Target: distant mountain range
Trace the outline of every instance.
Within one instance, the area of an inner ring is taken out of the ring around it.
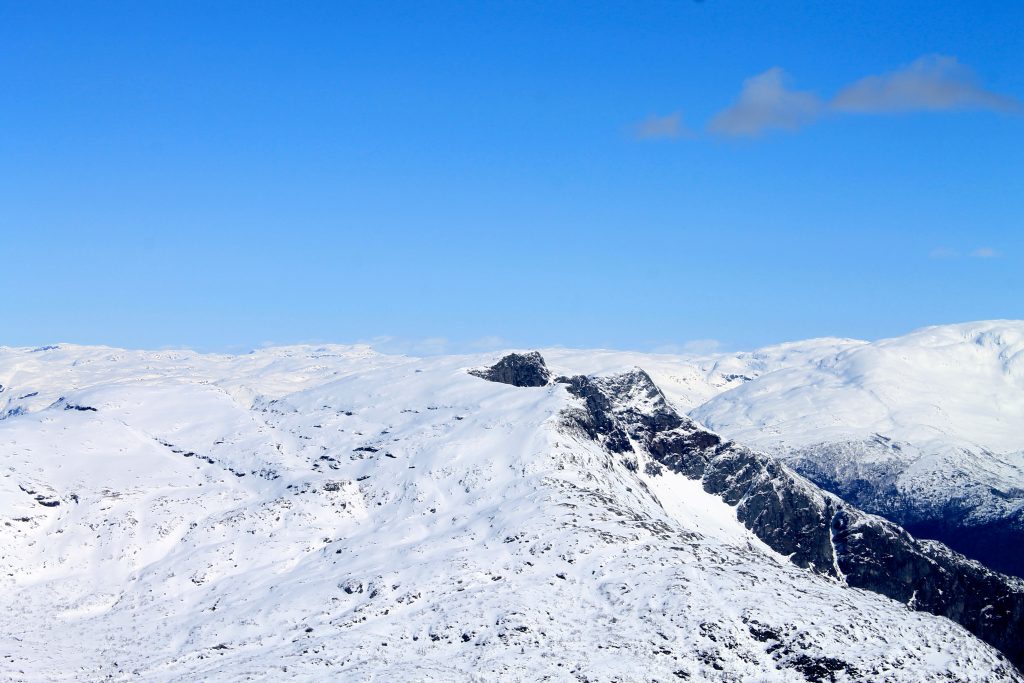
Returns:
[[[822,354],[808,350],[794,362],[777,362],[778,348],[733,358],[751,378],[692,409],[690,415],[710,428],[779,457],[807,478],[866,510],[889,517],[920,537],[934,538],[1000,571],[1024,576],[1024,322],[996,321],[926,328],[906,336],[872,343],[836,342]],[[757,358],[760,354],[768,359],[766,367]]]

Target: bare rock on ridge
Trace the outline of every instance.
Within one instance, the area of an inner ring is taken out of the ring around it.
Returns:
[[[550,383],[551,375],[542,356],[539,352],[534,351],[523,354],[510,353],[488,368],[469,370],[470,374],[494,382],[507,384],[518,387],[542,387]]]

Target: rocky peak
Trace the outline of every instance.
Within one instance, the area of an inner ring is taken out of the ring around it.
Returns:
[[[576,376],[572,377],[559,377],[556,381],[567,384],[568,391],[585,402],[586,410],[567,413],[567,419],[593,439],[600,440],[611,452],[625,452],[634,450],[630,439],[646,450],[657,460],[690,476],[701,476],[707,460],[703,450],[719,445],[720,437],[703,429],[692,420],[677,413],[668,403],[664,395],[645,371],[637,368],[624,373],[601,377]]]
[[[470,370],[470,374],[491,381],[519,387],[542,387],[550,383],[551,375],[542,356],[539,352],[534,351],[522,354],[512,353],[506,355],[493,365],[487,368]]]

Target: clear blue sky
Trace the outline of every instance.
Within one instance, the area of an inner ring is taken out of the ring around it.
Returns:
[[[826,334],[876,339],[928,324],[1024,315],[1024,2],[866,1],[851,3],[685,1],[581,2],[0,2],[0,345],[32,345],[60,341],[140,347],[188,346],[204,350],[242,350],[267,342],[354,341],[390,337],[394,348],[561,345],[649,349],[711,338],[732,349]]]

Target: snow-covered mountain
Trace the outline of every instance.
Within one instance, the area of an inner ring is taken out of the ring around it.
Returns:
[[[777,358],[695,361],[648,358],[647,371],[621,368],[628,356],[565,351],[547,354],[551,372],[531,356],[414,358],[381,355],[360,347],[290,347],[235,357],[63,346],[33,350],[0,348],[0,498],[5,516],[0,529],[0,678],[13,681],[456,680],[671,681],[1018,681],[1024,679],[986,640],[1020,662],[1024,585],[858,511],[765,456],[721,439],[678,412],[745,381],[731,367],[769,378]]]
[[[865,509],[890,517],[919,536],[939,539],[997,569],[1024,576],[1024,321],[996,321],[925,328],[903,337],[871,343],[851,343],[820,354],[811,353],[763,372],[750,373],[751,379],[714,396],[691,411],[692,417],[729,437],[775,454],[810,479]],[[742,362],[742,354],[730,362]]]

